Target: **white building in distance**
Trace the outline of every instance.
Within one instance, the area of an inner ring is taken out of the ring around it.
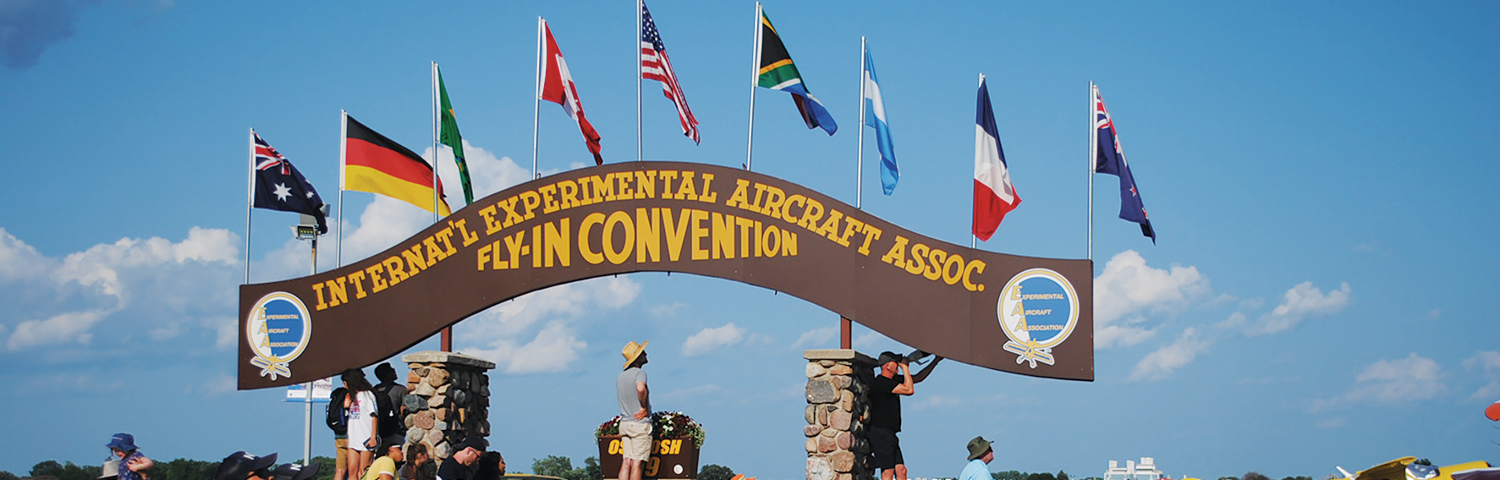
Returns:
[[[1118,462],[1113,460],[1109,461],[1109,467],[1102,480],[1160,480],[1168,478],[1164,473],[1156,468],[1153,457],[1141,457],[1139,464],[1135,461],[1127,461],[1124,467],[1119,466]]]

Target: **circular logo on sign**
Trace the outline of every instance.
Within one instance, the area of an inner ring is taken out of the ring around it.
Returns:
[[[997,318],[1009,341],[1004,345],[1004,349],[1018,355],[1017,363],[1029,362],[1031,368],[1035,368],[1037,363],[1054,364],[1051,349],[1066,340],[1076,326],[1079,314],[1079,305],[1076,292],[1070,282],[1060,274],[1049,269],[1033,268],[1022,272],[1013,277],[1001,291],[997,306]]]
[[[270,376],[273,381],[279,376],[290,377],[289,363],[302,354],[310,338],[312,325],[308,309],[297,296],[283,292],[276,292],[266,295],[257,301],[249,312],[250,317],[246,323],[246,338],[255,357],[249,363],[262,368],[261,376]]]

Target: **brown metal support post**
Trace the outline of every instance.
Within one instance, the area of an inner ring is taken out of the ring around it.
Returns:
[[[446,327],[441,331],[440,344],[440,350],[443,352],[452,352],[452,326]]]
[[[852,342],[851,338],[852,334],[852,321],[849,319],[841,316],[840,328],[841,332],[840,341],[840,349],[852,349]]]

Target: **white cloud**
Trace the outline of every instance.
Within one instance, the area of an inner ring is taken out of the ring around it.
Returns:
[[[1168,377],[1176,370],[1190,363],[1207,350],[1215,342],[1201,337],[1198,330],[1194,328],[1188,328],[1170,345],[1161,348],[1149,354],[1137,363],[1129,378],[1130,381],[1149,380],[1160,380]]]
[[[4,228],[0,228],[0,280],[18,280],[38,278],[44,276],[46,272],[56,268],[57,262],[45,257],[34,248],[7,232]]]
[[[602,277],[543,289],[494,306],[471,317],[455,327],[455,337],[460,338],[467,344],[461,350],[496,362],[499,370],[514,374],[544,372],[567,371],[588,345],[575,334],[572,324],[624,307],[639,297],[641,286],[627,277]]]
[[[86,345],[90,343],[93,335],[88,331],[110,312],[105,311],[91,310],[89,311],[63,313],[43,320],[29,320],[17,325],[14,332],[7,341],[8,350],[14,351],[30,347],[74,342]]]
[[[1500,351],[1480,351],[1473,356],[1463,362],[1464,368],[1468,370],[1479,369],[1490,382],[1480,388],[1468,398],[1472,400],[1490,402],[1500,398]]]
[[[687,304],[680,302],[672,302],[674,303],[654,306],[647,311],[654,317],[659,318],[664,318],[673,316]]]
[[[233,347],[238,340],[238,319],[234,317],[217,317],[203,320],[203,326],[213,331],[215,340],[215,348],[222,351]]]
[[[837,346],[838,336],[840,331],[840,327],[825,327],[815,329],[802,333],[796,341],[791,345],[790,349],[797,350],[811,348],[833,348]]]
[[[1343,310],[1350,302],[1351,289],[1347,282],[1341,284],[1340,288],[1325,294],[1310,282],[1303,282],[1288,290],[1284,295],[1284,301],[1268,313],[1247,327],[1247,334],[1254,336],[1276,333],[1293,328],[1307,318],[1330,315]]]
[[[1442,312],[1441,309],[1436,309],[1436,308],[1429,311],[1425,314],[1425,319],[1432,321],[1438,320],[1441,316]]]
[[[236,378],[228,374],[223,373],[219,373],[200,387],[206,396],[214,396],[234,392],[237,390],[237,383]]]
[[[740,343],[745,337],[746,330],[736,326],[733,322],[719,327],[704,329],[688,337],[683,344],[683,355],[687,357],[700,356],[714,351],[718,349]]]
[[[1433,360],[1420,356],[1413,352],[1405,358],[1394,360],[1379,360],[1369,365],[1356,376],[1354,389],[1337,399],[1348,402],[1370,402],[1382,404],[1397,404],[1431,399],[1446,392],[1447,388],[1442,382],[1443,373],[1439,364]]]
[[[1337,417],[1321,421],[1315,425],[1319,428],[1330,429],[1341,428],[1346,426],[1348,422],[1347,417]]]
[[[579,358],[579,352],[587,347],[587,343],[579,339],[571,328],[560,322],[552,322],[547,325],[528,343],[521,344],[511,339],[503,339],[493,342],[490,349],[471,350],[467,352],[493,361],[507,373],[516,374],[567,371],[573,361]]]
[[[1143,313],[1179,313],[1195,300],[1211,292],[1209,280],[1194,267],[1173,266],[1168,270],[1149,267],[1143,257],[1132,249],[1115,255],[1108,261],[1102,273],[1095,281],[1094,307],[1095,311],[1095,346],[1100,349],[1137,344],[1152,337],[1154,333],[1151,328],[1141,325],[1145,320]]]

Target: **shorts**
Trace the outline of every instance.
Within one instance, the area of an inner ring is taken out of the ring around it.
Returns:
[[[347,470],[348,461],[348,438],[335,438],[336,456],[336,470]]]
[[[644,461],[649,459],[652,443],[652,424],[648,422],[620,421],[619,426],[621,437],[621,452],[624,459]]]
[[[868,430],[867,434],[873,457],[873,467],[881,469],[892,469],[897,465],[904,465],[904,458],[901,451],[898,438],[895,431],[885,428],[873,427]]]

